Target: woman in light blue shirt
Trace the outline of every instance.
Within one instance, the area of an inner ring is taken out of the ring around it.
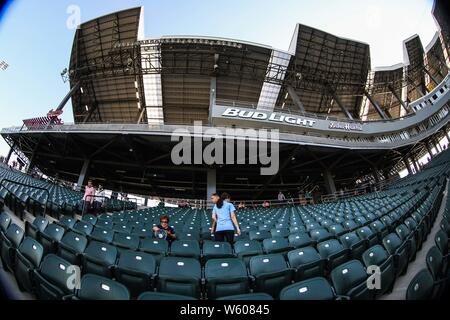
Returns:
[[[225,201],[216,193],[211,196],[211,199],[214,205],[212,216],[213,222],[212,226],[211,231],[214,235],[215,241],[219,241],[221,242],[226,241],[232,244],[234,241],[234,236],[235,230],[238,235],[242,234],[236,217],[234,205],[227,201]]]

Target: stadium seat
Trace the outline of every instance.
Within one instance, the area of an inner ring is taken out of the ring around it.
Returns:
[[[88,238],[92,240],[103,242],[109,244],[113,241],[114,236],[114,232],[112,230],[108,229],[103,229],[105,228],[95,226],[93,230],[89,235]]]
[[[277,238],[273,238],[265,239],[263,241],[263,249],[266,254],[282,253],[284,254],[291,250],[292,248],[289,243],[288,239],[280,237],[275,237]]]
[[[43,249],[42,245],[32,238],[27,236],[20,245],[17,251],[16,256],[16,265],[14,269],[15,276],[17,281],[20,288],[28,292],[32,292],[34,287],[33,282],[32,276],[34,272],[39,266],[43,257]]]
[[[5,233],[0,233],[1,249],[1,259],[3,263],[6,270],[13,272],[14,270],[16,254],[16,250],[20,245],[24,237],[24,231],[15,223],[10,224]]]
[[[65,234],[61,240],[58,245],[58,255],[64,259],[76,265],[81,265],[81,257],[87,245],[88,241],[86,237],[78,233],[70,231]]]
[[[333,224],[327,227],[327,228],[329,232],[335,236],[340,236],[348,231],[340,224]]]
[[[414,234],[411,231],[405,224],[399,224],[395,229],[396,233],[403,242],[408,242],[409,257],[410,257],[409,261],[413,261],[414,260],[416,256],[417,246]]]
[[[262,241],[265,239],[271,238],[271,235],[269,231],[258,231],[254,230],[249,232],[249,239],[252,240]]]
[[[339,241],[335,239],[331,239],[317,244],[317,249],[321,257],[327,261],[327,267],[330,272],[333,269],[337,266],[349,260],[349,249],[346,249]]]
[[[433,278],[434,282],[434,287],[433,298],[440,298],[446,288],[447,283],[448,279],[448,262],[444,263],[444,259],[439,249],[435,245],[428,251],[426,259],[427,267],[431,274]]]
[[[311,239],[316,243],[323,242],[333,238],[333,235],[326,230],[327,229],[319,228],[321,229],[316,229],[310,232]]]
[[[316,277],[299,282],[286,287],[281,290],[280,295],[280,300],[334,300],[334,294],[332,288],[329,283],[325,278]]]
[[[86,236],[90,235],[93,229],[93,225],[88,222],[82,221],[77,221],[72,228],[73,231],[83,235]]]
[[[436,233],[435,238],[435,242],[437,247],[440,251],[443,256],[446,256],[449,252],[449,239],[445,232],[442,230],[440,230]]]
[[[389,230],[388,229],[380,220],[376,220],[369,225],[372,230],[378,234],[378,237],[380,240],[387,236],[389,234]]]
[[[308,233],[303,232],[299,232],[299,233],[290,234],[288,238],[289,243],[290,247],[295,248],[300,248],[309,246],[313,243]]]
[[[229,259],[214,259],[206,261],[205,269],[206,291],[208,298],[214,299],[220,297],[241,294],[247,293],[249,290],[249,280],[246,267],[242,260],[233,258]]]
[[[44,249],[44,256],[48,253],[56,253],[57,249],[57,246],[59,242],[63,238],[65,231],[66,230],[59,225],[54,223],[48,225],[42,233],[40,233],[39,241],[42,245]]]
[[[272,238],[279,237],[284,237],[284,238],[288,237],[290,233],[288,229],[286,228],[274,228],[270,230],[270,233]]]
[[[136,251],[139,248],[140,240],[139,236],[120,232],[116,232],[114,235],[112,243],[113,244],[118,248],[119,252],[130,250]]]
[[[99,227],[100,227],[104,229],[111,230],[113,229],[113,225],[112,221],[108,220],[98,219],[96,225],[94,226]]]
[[[56,222],[55,223],[59,225],[65,229],[68,230],[68,229],[72,229],[77,221],[76,219],[69,217],[64,216]]]
[[[100,242],[96,241],[91,241],[84,251],[83,256],[83,274],[96,274],[108,278],[112,278],[115,264],[118,254],[118,250],[115,246]]]
[[[196,299],[188,296],[184,296],[173,294],[158,292],[145,292],[140,295],[139,294],[138,300],[147,300],[151,301],[152,300],[156,301],[157,300],[169,301],[182,300],[198,300]]]
[[[319,277],[324,275],[325,264],[326,262],[313,247],[305,247],[292,251],[288,252],[288,260],[290,265],[295,271],[295,281],[300,281],[315,277]]]
[[[337,295],[342,297],[346,297],[353,300],[369,300],[374,298],[373,293],[368,289],[366,281],[367,279],[367,275],[363,265],[360,261],[356,260],[352,260],[339,266],[332,270],[331,275],[331,279]]]
[[[408,243],[406,242],[402,243],[401,239],[394,233],[392,233],[383,238],[382,242],[385,248],[389,254],[394,256],[394,262],[396,270],[396,275],[397,277],[405,272],[408,266],[409,257],[408,254]]]
[[[44,257],[38,271],[35,270],[33,277],[36,283],[36,294],[39,300],[60,300],[64,297],[74,293],[75,285],[73,289],[70,289],[67,285],[73,273],[69,273],[69,267],[73,264],[53,254],[49,254]]]
[[[84,221],[90,223],[91,225],[95,225],[97,223],[98,219],[98,218],[93,215],[89,214],[86,214],[82,216],[82,221]]]
[[[150,254],[154,255],[155,258],[158,265],[159,265],[160,261],[161,261],[162,257],[167,256],[169,250],[169,246],[168,241],[151,238],[144,238],[146,239],[141,239],[139,247],[139,250]]]
[[[282,254],[275,254],[271,255],[255,256],[250,259],[249,267],[250,273],[253,278],[254,284],[254,292],[264,292],[269,294],[273,297],[277,298],[281,289],[290,284],[293,277],[293,270],[289,268]]]
[[[120,256],[115,269],[115,276],[117,280],[128,288],[132,297],[136,297],[143,292],[153,289],[153,282],[156,276],[156,261],[153,255],[143,252],[123,251]]]
[[[182,295],[191,296],[199,299],[201,293],[200,286],[202,276],[201,273],[201,267],[199,261],[193,258],[179,257],[164,257],[161,261],[158,275],[156,283],[157,289],[158,291]]]
[[[210,259],[225,258],[229,258],[234,256],[233,254],[233,250],[229,242],[218,242],[208,241],[208,240],[203,243],[203,257],[205,261],[209,260]]]
[[[249,293],[251,294],[246,294],[230,296],[218,298],[217,300],[226,301],[240,301],[238,300],[247,301],[267,301],[274,300],[273,297],[266,293]]]
[[[48,220],[43,217],[38,216],[34,219],[32,223],[25,221],[25,235],[32,238],[36,240],[39,240],[38,236],[39,236],[41,232],[43,232],[48,225],[49,224]]]
[[[381,276],[380,282],[381,288],[375,291],[377,295],[381,295],[391,291],[393,285],[396,278],[396,274],[393,256],[389,256],[388,252],[380,245],[375,245],[364,252],[362,257],[365,267],[367,268],[371,266],[377,266],[380,268]]]
[[[130,300],[130,294],[127,288],[122,284],[107,278],[96,275],[91,274],[87,274],[82,277],[80,289],[78,291],[76,297],[81,300]]]
[[[173,242],[172,242],[171,246],[170,255],[172,256],[183,257],[187,257],[199,259],[199,258],[201,254],[200,247],[198,241],[190,240],[178,240]]]
[[[442,219],[441,223],[440,224],[441,229],[448,235],[446,236],[450,236],[450,222],[445,219]]]
[[[353,232],[342,235],[339,239],[341,243],[346,248],[350,250],[350,258],[353,259],[360,259],[362,255],[366,249],[366,241],[365,241],[358,237],[357,233],[356,232]]]
[[[1,232],[5,233],[7,229],[11,223],[11,217],[5,212],[4,212],[0,214],[0,232]]]
[[[234,245],[234,250],[238,258],[242,258],[244,262],[248,267],[250,259],[252,256],[261,255],[263,254],[263,251],[262,246],[260,242],[256,240],[239,240],[241,241],[237,241]]]
[[[359,237],[367,242],[366,247],[372,247],[378,244],[379,240],[378,241],[377,233],[367,226],[359,228],[357,231],[356,231]]]
[[[427,269],[423,269],[416,274],[408,286],[406,293],[406,300],[427,300],[431,298],[433,293],[433,289],[434,283],[433,278],[431,274]]]

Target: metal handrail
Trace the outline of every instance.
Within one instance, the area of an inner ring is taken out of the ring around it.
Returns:
[[[3,184],[5,182],[9,182],[15,184],[24,186],[36,189],[42,190],[47,193],[47,197],[44,206],[44,216],[45,216],[47,208],[47,204],[50,198],[50,193],[47,189],[40,187],[38,187],[23,183],[14,181],[9,179],[1,179],[0,182],[0,187],[2,187],[9,191],[12,194],[14,194],[8,187]]]

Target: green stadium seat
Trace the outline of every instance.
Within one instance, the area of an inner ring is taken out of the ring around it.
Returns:
[[[95,226],[93,230],[89,236],[88,235],[88,239],[103,242],[108,244],[112,243],[114,237],[114,233],[112,230],[108,229],[103,229],[105,228]]]
[[[449,250],[449,239],[445,232],[442,230],[440,230],[436,233],[435,238],[435,242],[437,247],[444,256],[445,256],[448,254]]]
[[[44,257],[38,271],[34,270],[33,278],[36,284],[36,295],[39,300],[60,300],[64,297],[74,293],[74,289],[70,289],[67,285],[70,281],[71,273],[68,273],[68,268],[73,264],[53,254],[49,254]]]
[[[208,241],[208,240],[203,243],[203,257],[205,261],[210,259],[227,258],[234,257],[233,250],[229,242],[220,242]]]
[[[163,292],[171,293],[181,295],[191,296],[199,299],[201,291],[200,286],[202,277],[200,264],[198,260],[192,258],[180,257],[164,257],[161,261],[157,281],[157,290]]]
[[[93,215],[89,214],[86,214],[82,216],[82,221],[89,223],[92,225],[96,225],[96,224],[98,220],[98,218]]]
[[[151,238],[145,238],[140,240],[139,250],[153,255],[155,258],[158,265],[159,265],[160,261],[161,261],[162,257],[167,256],[169,250],[169,246],[168,241]]]
[[[60,220],[56,222],[55,223],[61,226],[65,229],[68,230],[68,229],[72,229],[77,221],[77,220],[71,217],[62,216]]]
[[[303,232],[299,232],[299,233],[290,234],[288,238],[289,243],[290,247],[295,248],[300,248],[309,246],[313,243],[308,233]]]
[[[399,224],[395,229],[396,233],[403,242],[408,242],[408,247],[410,260],[408,261],[412,261],[415,259],[417,250],[417,246],[414,234],[405,224]]]
[[[150,290],[154,288],[153,282],[156,276],[156,261],[153,255],[144,252],[128,251],[123,251],[120,256],[115,269],[115,276],[117,280],[128,288],[132,297],[137,297],[142,293]]]
[[[248,293],[249,289],[249,280],[246,267],[242,260],[234,258],[230,258],[226,259],[214,259],[206,261],[205,269],[206,291],[208,299],[214,299],[219,297],[226,296]]]
[[[325,266],[326,262],[313,247],[305,247],[292,251],[288,252],[288,260],[290,265],[295,271],[295,281],[300,281],[315,277],[319,277],[324,275]]]
[[[319,228],[321,229],[316,229],[310,232],[311,239],[316,243],[323,242],[333,238],[333,235],[326,230],[327,229]]]
[[[346,297],[355,300],[370,300],[374,298],[373,293],[368,289],[366,281],[367,279],[367,275],[363,265],[360,261],[356,260],[351,260],[339,266],[332,270],[331,275],[331,279],[337,295],[342,297]]]
[[[249,239],[252,240],[262,241],[265,239],[271,238],[271,235],[269,231],[261,231],[253,230],[249,232]]]
[[[130,294],[127,288],[122,284],[107,278],[96,275],[90,274],[82,276],[80,290],[78,290],[76,297],[81,300],[130,300]]]
[[[353,232],[342,235],[339,239],[341,243],[346,248],[350,250],[350,258],[353,259],[360,259],[362,255],[366,249],[366,241],[365,241],[358,236],[356,232]]]
[[[114,235],[112,243],[113,244],[118,248],[119,252],[123,251],[130,250],[136,251],[139,248],[140,240],[139,236],[120,232],[116,232]]]
[[[250,273],[253,278],[254,284],[254,292],[264,292],[269,294],[273,297],[277,298],[281,289],[290,284],[293,277],[293,270],[289,268],[282,254],[273,254],[271,255],[255,256],[250,259],[249,267]]]
[[[394,233],[392,233],[383,238],[383,245],[387,251],[390,255],[394,256],[394,260],[396,271],[396,275],[397,277],[405,272],[408,266],[409,257],[407,252],[409,251],[407,242],[402,242],[400,238]]]
[[[333,300],[335,297],[332,288],[329,283],[325,278],[316,277],[299,282],[286,287],[281,290],[280,295],[280,300]]]
[[[76,265],[81,265],[81,258],[84,251],[88,243],[88,241],[86,237],[78,233],[72,231],[68,231],[70,232],[65,233],[58,245],[58,255],[64,259]]]
[[[234,243],[234,250],[237,257],[242,259],[247,266],[249,265],[250,257],[258,255],[262,255],[263,251],[262,246],[260,242],[256,240],[241,240]]]
[[[170,253],[171,256],[184,257],[189,257],[199,259],[199,258],[201,254],[200,247],[198,241],[192,240],[178,240],[173,242],[172,241]]]
[[[39,266],[43,257],[43,249],[42,245],[32,238],[27,236],[20,245],[16,253],[16,264],[14,270],[15,276],[17,281],[20,288],[28,292],[32,292],[34,287],[33,282],[32,276],[34,272]]]
[[[48,253],[56,253],[58,243],[60,242],[64,235],[65,231],[65,229],[59,225],[54,223],[48,225],[42,233],[40,233],[39,240],[39,241],[42,245],[44,249],[44,256]]]
[[[11,217],[5,212],[4,212],[0,214],[0,232],[1,232],[5,233],[7,229],[11,223]]]
[[[327,261],[327,267],[330,272],[333,269],[337,266],[349,260],[349,249],[346,249],[339,241],[335,239],[331,239],[317,244],[317,250],[322,258]]]
[[[93,229],[93,225],[91,223],[83,221],[77,221],[73,227],[72,228],[73,231],[83,235],[86,236],[90,235]]]
[[[10,224],[5,233],[0,233],[1,258],[6,270],[13,272],[14,271],[16,255],[16,250],[20,245],[24,237],[24,230],[17,225],[13,223]]]
[[[379,240],[378,241],[377,233],[367,226],[365,226],[356,230],[357,236],[358,234],[359,238],[363,239],[367,242],[366,247],[372,247],[378,244]]]
[[[32,238],[36,240],[39,240],[39,236],[41,232],[43,232],[48,225],[49,221],[43,217],[37,216],[31,224],[29,221],[25,221],[25,235]]]
[[[370,266],[377,266],[380,268],[381,276],[381,288],[378,290],[376,290],[376,295],[381,295],[387,293],[391,291],[396,277],[396,272],[393,257],[389,255],[387,251],[380,245],[375,245],[364,252],[362,257],[365,267],[367,268]]]
[[[406,300],[427,300],[431,298],[433,293],[434,283],[433,278],[431,274],[427,269],[423,269],[416,274],[408,286],[406,293]]]
[[[439,299],[442,295],[446,287],[448,279],[448,263],[443,261],[444,259],[439,249],[435,245],[428,251],[426,259],[427,267],[431,274],[433,278],[434,282],[434,286],[433,299]]]
[[[274,238],[264,239],[263,242],[263,249],[266,254],[285,253],[292,249],[292,248],[289,243],[288,239],[280,237],[276,237]]]
[[[84,251],[83,256],[83,274],[96,274],[104,277],[111,278],[113,277],[114,268],[118,254],[118,250],[115,246],[100,242],[96,241],[91,241]]]

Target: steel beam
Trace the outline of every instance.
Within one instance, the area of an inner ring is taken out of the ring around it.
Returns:
[[[352,115],[350,113],[345,107],[340,100],[336,94],[335,90],[334,90],[329,86],[330,93],[332,94],[333,98],[336,102],[343,112],[347,117],[348,119],[352,120],[354,119]]]
[[[367,91],[364,91],[365,96],[366,96],[374,107],[377,112],[381,117],[382,119],[387,120],[388,120],[388,117],[386,115],[375,100],[373,98]]]
[[[305,109],[303,104],[300,99],[295,90],[292,86],[287,86],[287,90],[289,94],[289,95],[294,103],[300,110],[301,112],[305,112]]]
[[[397,93],[394,88],[390,85],[388,85],[388,89],[391,91],[395,98],[399,101],[401,105],[407,113],[411,110],[409,108],[407,105],[401,98]]]

